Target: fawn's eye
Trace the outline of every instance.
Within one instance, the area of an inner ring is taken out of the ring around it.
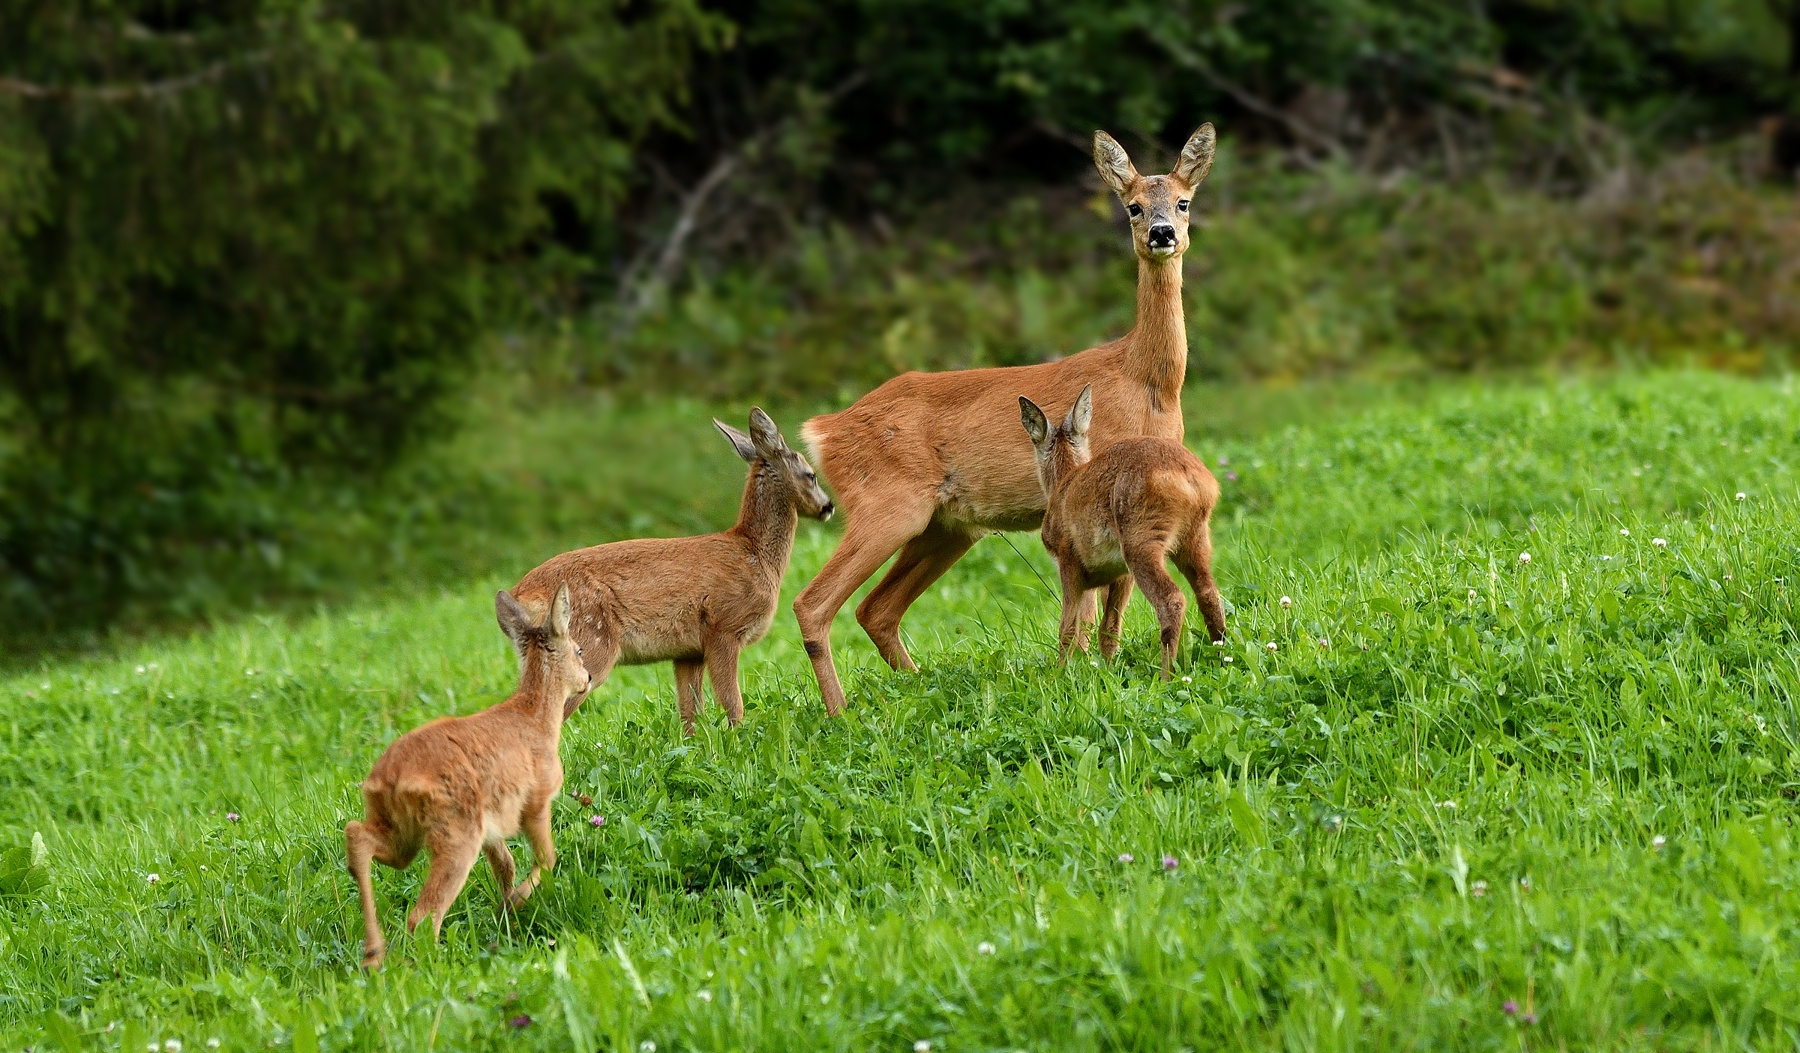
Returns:
[[[575,648],[575,653],[579,658],[583,653],[581,648],[578,644]]]
[[[1177,201],[1177,207],[1179,211],[1185,213],[1188,211],[1190,202],[1186,199],[1182,199]]]
[[[1143,210],[1140,204],[1131,203],[1127,207],[1129,215],[1134,218],[1141,217]]]

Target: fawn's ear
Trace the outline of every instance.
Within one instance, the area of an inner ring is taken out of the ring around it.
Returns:
[[[549,639],[553,641],[567,640],[571,618],[571,605],[569,588],[566,581],[560,584],[545,621],[545,626]]]
[[[758,456],[754,443],[751,437],[715,418],[713,422],[715,426],[732,445],[740,458],[747,462],[753,462]]]
[[[1093,155],[1099,173],[1106,185],[1122,198],[1126,195],[1129,186],[1138,178],[1138,174],[1123,147],[1105,131],[1094,132]]]
[[[1173,173],[1191,188],[1196,187],[1205,179],[1212,165],[1216,141],[1213,125],[1209,122],[1201,125],[1192,135],[1184,146]]]
[[[1076,439],[1085,439],[1091,422],[1093,407],[1091,384],[1085,387],[1069,411],[1062,425],[1064,431]]]
[[[1042,446],[1049,434],[1049,422],[1043,411],[1031,400],[1024,396],[1019,396],[1019,403],[1022,423],[1035,446]]]
[[[777,459],[788,450],[786,443],[772,419],[759,407],[753,407],[749,415],[750,434],[757,452],[767,459],[772,460]]]
[[[528,611],[507,591],[502,590],[496,593],[496,616],[500,628],[522,653],[528,634],[536,628],[535,622]]]

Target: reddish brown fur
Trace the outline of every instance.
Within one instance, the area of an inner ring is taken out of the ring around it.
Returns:
[[[1155,609],[1161,629],[1164,679],[1178,657],[1186,600],[1164,566],[1171,557],[1193,589],[1214,642],[1225,638],[1223,605],[1211,573],[1210,517],[1219,497],[1218,483],[1203,463],[1179,443],[1152,437],[1119,440],[1089,459],[1089,428],[1094,406],[1092,390],[1084,389],[1060,426],[1052,428],[1042,410],[1025,396],[1018,399],[1023,424],[1035,447],[1040,483],[1048,501],[1040,536],[1058,566],[1064,595],[1059,637],[1061,661],[1075,648],[1086,649],[1086,621],[1095,588],[1106,587],[1105,613],[1100,632],[1102,653],[1109,661],[1117,650],[1123,612],[1134,579]]]
[[[893,668],[916,669],[899,635],[900,620],[912,603],[983,535],[993,531],[1034,529],[1045,510],[1030,445],[1018,431],[1014,400],[1021,392],[1049,404],[1068,405],[1085,386],[1093,386],[1104,408],[1093,426],[1097,446],[1145,434],[1179,442],[1184,432],[1180,399],[1188,350],[1181,301],[1181,258],[1188,245],[1188,201],[1211,165],[1214,135],[1209,123],[1191,137],[1173,174],[1141,177],[1116,142],[1100,131],[1095,136],[1095,160],[1103,178],[1129,208],[1139,265],[1137,325],[1121,339],[1055,362],[1033,366],[898,376],[842,411],[809,420],[801,433],[848,515],[845,537],[819,574],[797,597],[793,607],[829,714],[839,713],[845,700],[830,650],[830,625],[843,604],[892,555],[900,553],[885,577],[857,608],[857,619]]]
[[[577,550],[555,557],[528,573],[512,591],[528,609],[541,610],[559,582],[569,582],[574,608],[573,633],[596,685],[604,682],[614,665],[672,661],[683,728],[691,735],[702,706],[702,672],[711,674],[713,692],[732,725],[742,722],[743,708],[737,670],[741,649],[761,639],[772,622],[800,514],[828,519],[833,508],[806,459],[788,448],[774,424],[760,408],[750,414],[751,434],[714,422],[750,467],[738,523],[728,531],[689,538],[629,540]]]
[[[559,588],[540,625],[505,591],[496,596],[497,617],[521,656],[520,686],[509,699],[472,716],[440,718],[399,737],[379,758],[363,785],[365,819],[345,827],[348,866],[357,884],[365,926],[364,966],[377,969],[387,952],[372,889],[371,860],[404,870],[423,848],[431,854],[431,869],[416,904],[406,916],[409,933],[429,915],[435,940],[448,910],[458,897],[478,854],[485,852],[508,907],[524,902],[556,859],[550,825],[551,803],[564,782],[558,751],[564,711],[590,688],[589,676],[568,633],[570,607],[567,586]],[[527,879],[514,886],[515,863],[505,841],[523,829],[532,843],[535,863]]]

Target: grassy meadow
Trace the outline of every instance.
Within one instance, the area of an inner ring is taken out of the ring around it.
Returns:
[[[564,729],[569,797],[556,806],[559,869],[517,916],[499,915],[491,873],[479,867],[436,945],[404,938],[400,920],[427,868],[375,873],[392,947],[385,972],[359,973],[359,911],[343,861],[342,824],[361,813],[356,784],[392,737],[434,716],[482,708],[511,690],[515,662],[492,617],[492,592],[558,548],[627,534],[728,523],[742,472],[697,405],[565,406],[477,429],[463,462],[532,507],[532,533],[497,539],[477,581],[434,572],[310,614],[268,614],[19,666],[0,677],[0,953],[0,1049],[248,1049],[913,1050],[1790,1049],[1800,1042],[1800,849],[1792,827],[1800,772],[1800,384],[1678,372],[1604,379],[1425,384],[1405,388],[1189,389],[1189,443],[1222,477],[1218,577],[1232,609],[1229,646],[1207,647],[1194,617],[1179,679],[1157,681],[1155,622],[1138,598],[1118,662],[1054,665],[1054,573],[1035,536],[986,539],[914,608],[905,628],[922,673],[889,672],[845,611],[835,640],[852,707],[826,721],[786,603],[829,554],[838,528],[804,522],[775,629],[745,656],[746,725],[729,731],[715,706],[684,742],[667,666],[618,670]]]

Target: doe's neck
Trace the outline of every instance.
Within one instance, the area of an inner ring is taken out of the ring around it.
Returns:
[[[1182,298],[1182,262],[1180,256],[1158,260],[1139,256],[1136,325],[1131,334],[1127,368],[1133,376],[1160,395],[1172,396],[1176,405],[1185,376],[1188,349]]]

